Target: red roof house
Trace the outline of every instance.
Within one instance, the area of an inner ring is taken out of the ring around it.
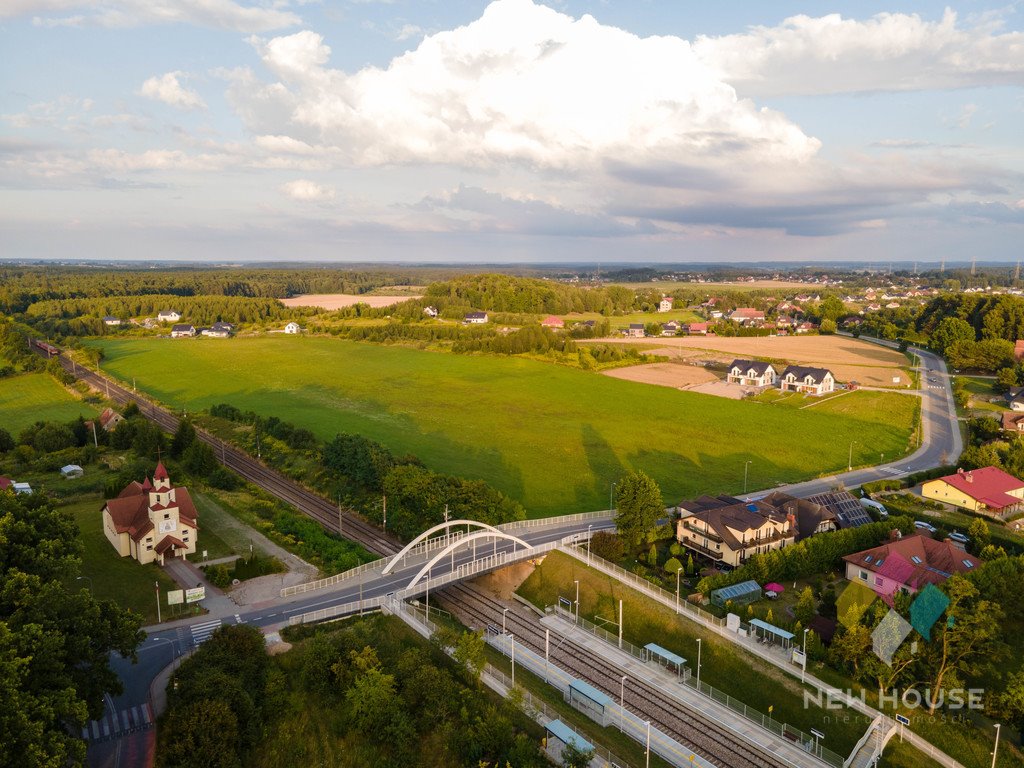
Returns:
[[[548,316],[541,321],[541,325],[544,327],[553,328],[564,328],[564,322],[561,318],[554,316]]]
[[[955,573],[963,573],[980,566],[981,560],[966,553],[948,541],[937,541],[927,536],[918,534],[893,540],[874,548],[845,556],[847,579],[865,584],[891,604],[892,596],[896,591],[917,592],[928,584],[941,584]]]
[[[957,473],[926,482],[922,486],[922,496],[976,512],[1003,518],[1024,508],[1024,482],[996,467],[985,467],[968,471],[958,470]]]

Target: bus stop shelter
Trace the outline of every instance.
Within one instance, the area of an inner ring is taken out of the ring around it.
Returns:
[[[559,720],[550,720],[546,726],[547,735],[545,749],[551,759],[561,765],[563,752],[566,746],[572,743],[579,751],[588,752],[594,749],[593,745],[573,731],[570,727]]]
[[[791,642],[794,638],[794,634],[763,621],[759,619],[751,619],[750,624],[758,638],[763,642],[773,643],[779,641],[784,649],[789,649]]]
[[[649,643],[644,646],[651,659],[656,660],[659,664],[676,666],[677,672],[677,676],[682,676],[682,669],[686,662],[686,659],[654,643]]]

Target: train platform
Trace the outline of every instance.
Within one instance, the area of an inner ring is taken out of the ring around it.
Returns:
[[[628,690],[629,679],[640,680],[678,701],[682,707],[699,713],[787,764],[804,768],[821,768],[830,764],[811,753],[805,746],[764,729],[720,703],[684,684],[681,675],[652,661],[646,662],[592,634],[557,615],[549,614],[540,619],[540,623],[552,632],[552,644],[556,643],[555,636],[563,637],[568,642],[591,651],[620,668],[628,677],[626,684]],[[615,680],[613,688],[621,681]]]

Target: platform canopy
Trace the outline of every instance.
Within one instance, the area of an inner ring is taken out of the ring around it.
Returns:
[[[670,663],[678,665],[682,665],[686,663],[686,659],[654,643],[649,643],[644,647],[651,655],[662,659]]]
[[[559,720],[552,720],[547,723],[546,728],[548,732],[564,744],[568,745],[573,744],[578,749],[584,752],[587,752],[593,749],[593,745],[574,732],[572,729]]]
[[[751,626],[758,628],[764,632],[780,639],[786,642],[790,641],[794,639],[794,634],[763,621],[759,619],[752,619],[750,622]]]
[[[570,682],[570,688],[574,690],[588,699],[602,706],[606,706],[613,703],[610,697],[582,680],[575,679]]]

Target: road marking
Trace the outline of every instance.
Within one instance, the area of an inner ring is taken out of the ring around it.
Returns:
[[[94,742],[117,737],[138,730],[146,730],[154,726],[153,713],[148,703],[144,703],[112,712],[105,710],[103,716],[98,720],[89,721],[82,729],[82,737],[87,741]]]
[[[221,618],[190,626],[193,642],[197,646],[209,638],[222,624]]]
[[[898,476],[907,474],[907,472],[896,468],[890,467],[881,467],[880,471],[891,475]]]
[[[237,625],[243,623],[243,621],[239,614],[235,614],[234,617],[236,621]]]

